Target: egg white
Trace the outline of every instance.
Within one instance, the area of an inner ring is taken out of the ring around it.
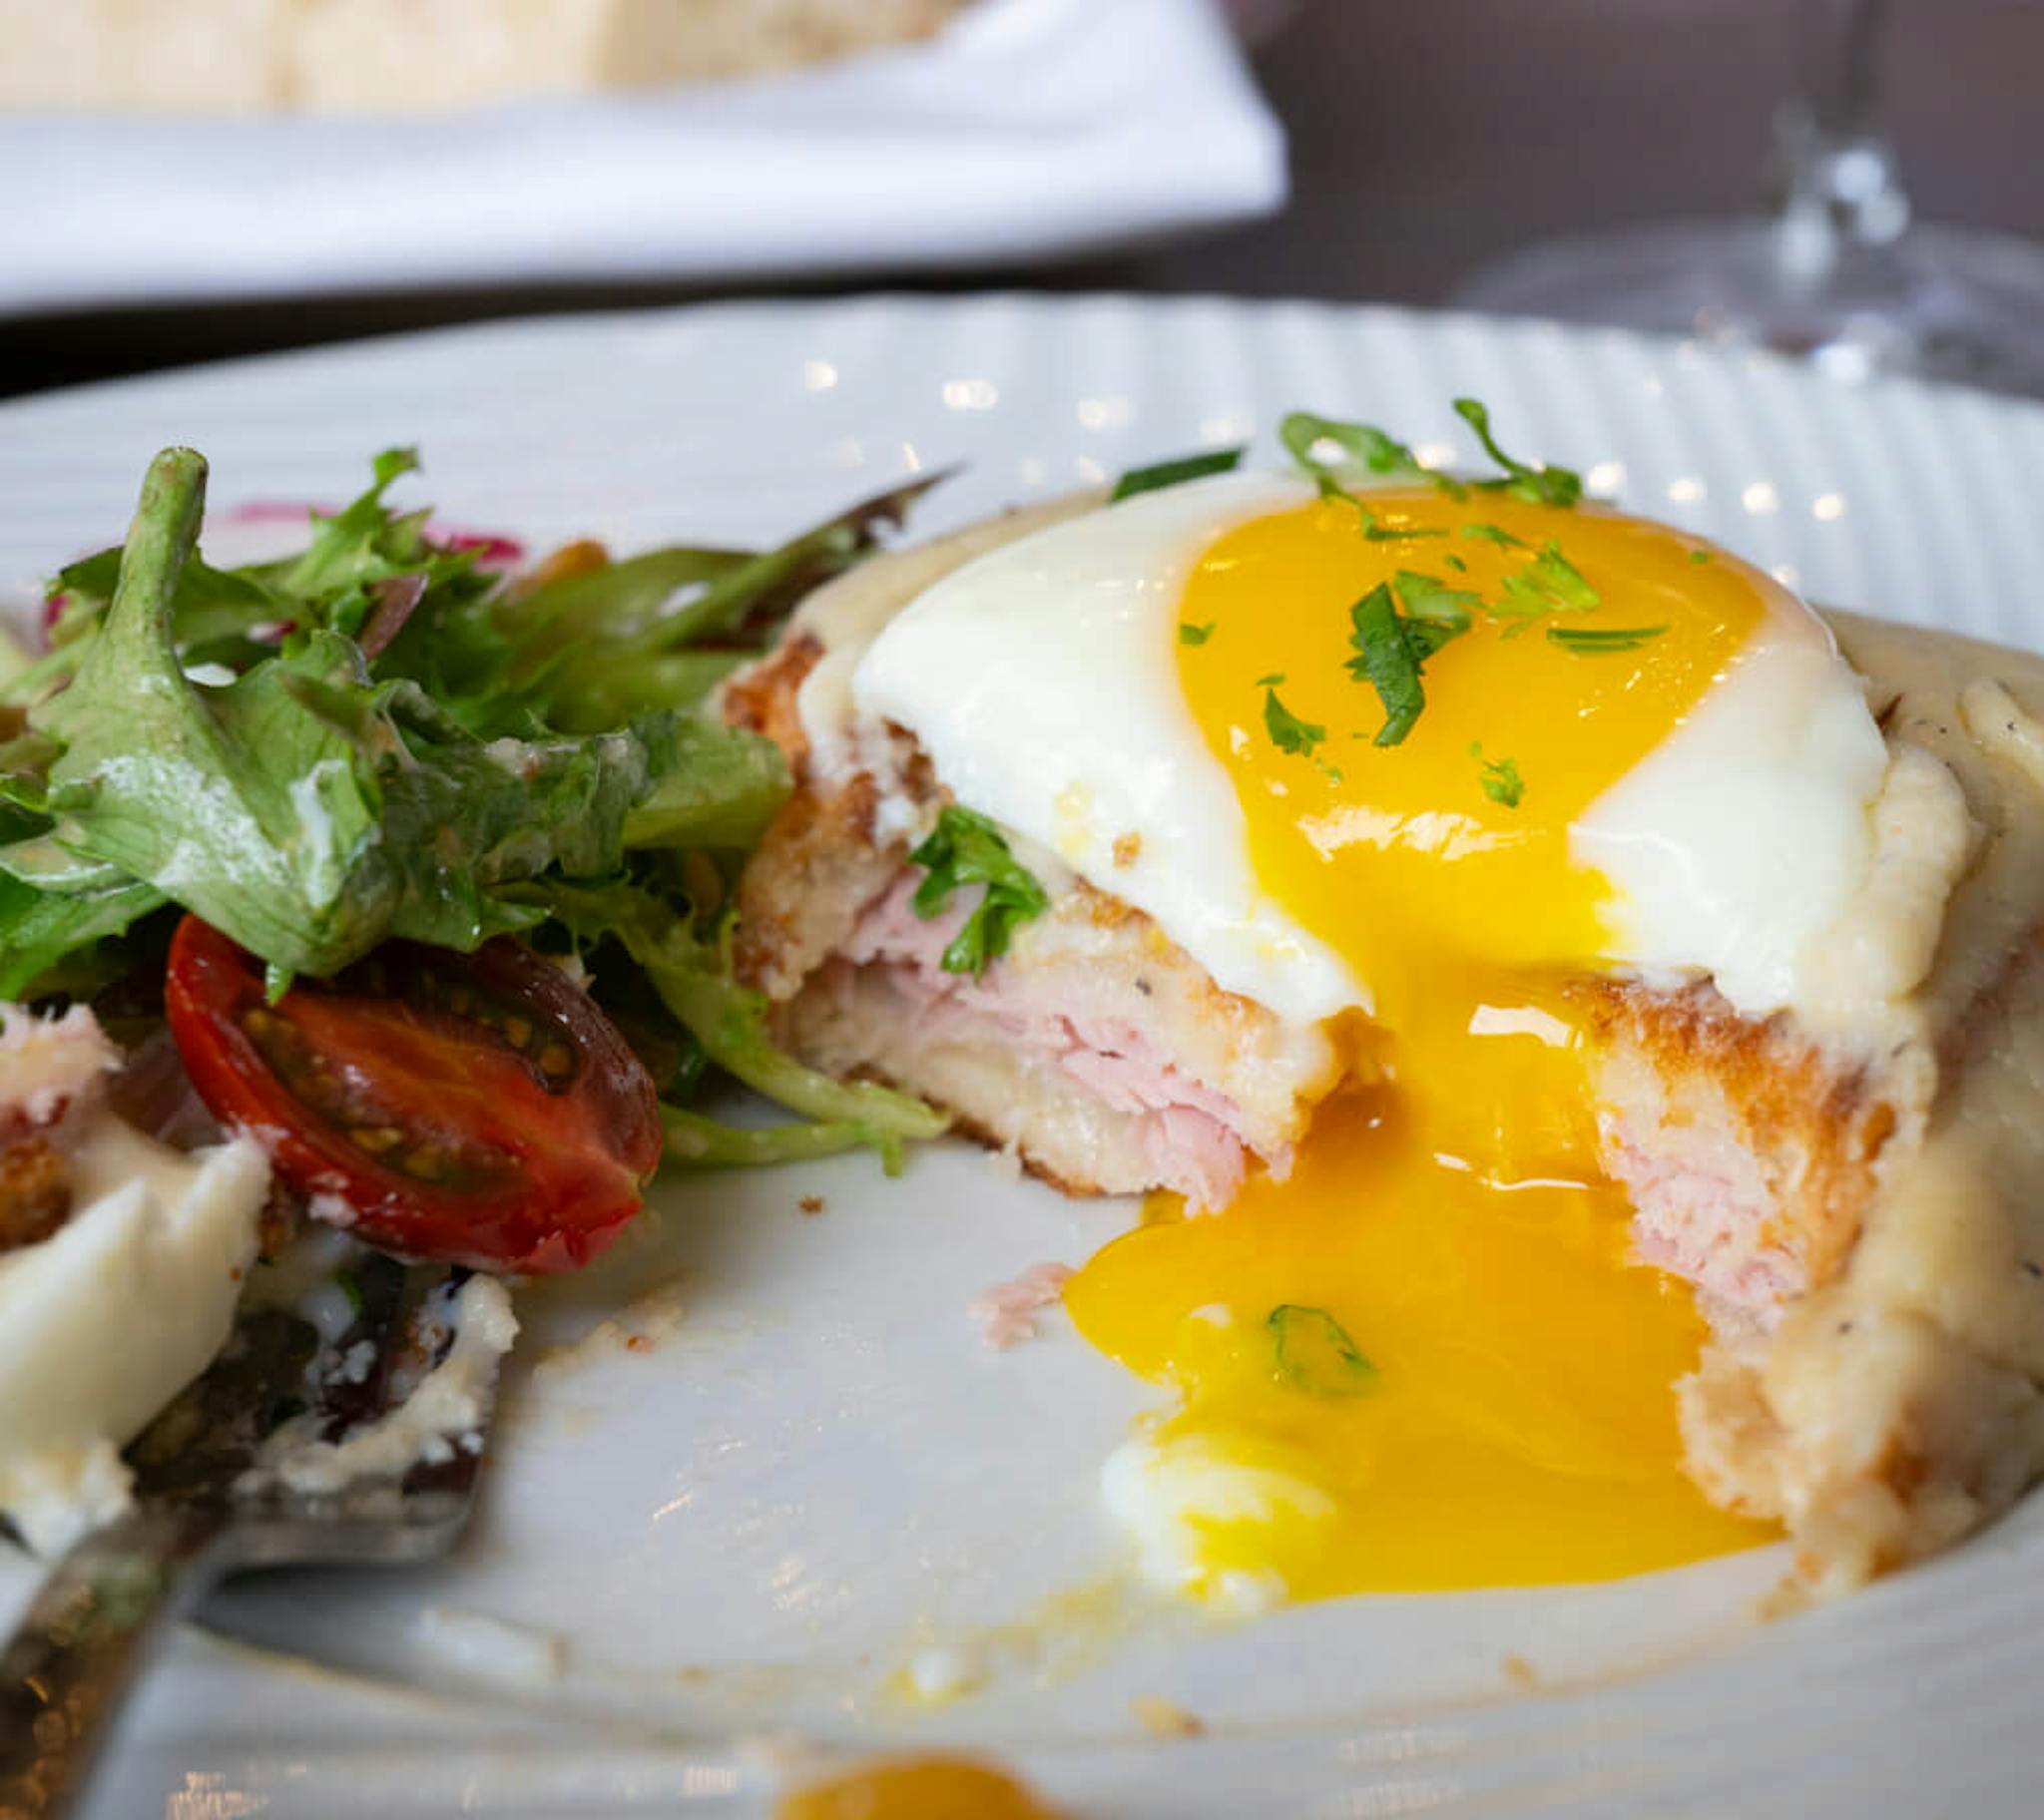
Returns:
[[[1179,685],[1176,651],[1185,585],[1206,549],[1240,524],[1303,504],[1312,489],[1291,477],[1234,473],[1145,495],[1030,534],[978,558],[931,586],[878,635],[850,679],[856,712],[907,728],[958,800],[1049,849],[1092,884],[1145,911],[1223,987],[1301,1024],[1372,1004],[1371,986],[1259,887],[1233,782],[1206,746]],[[1785,589],[1767,582],[1766,620],[1699,705],[1571,827],[1571,854],[1612,886],[1610,963],[1654,974],[1710,975],[1738,1010],[1760,1016],[1799,1002],[1813,944],[1844,910],[1868,869],[1869,813],[1887,757],[1857,680],[1819,619]]]
[[[1311,488],[1287,478],[1232,475],[1144,495],[1006,544],[944,577],[889,623],[862,658],[850,683],[857,713],[890,720],[912,732],[958,800],[1048,848],[1088,881],[1146,912],[1226,989],[1258,1001],[1288,1020],[1311,1023],[1368,1000],[1365,988],[1327,947],[1294,923],[1258,885],[1247,851],[1247,824],[1232,781],[1208,751],[1179,685],[1175,659],[1181,595],[1204,550],[1234,525],[1303,504]]]

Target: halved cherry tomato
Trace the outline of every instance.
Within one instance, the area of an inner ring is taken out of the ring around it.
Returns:
[[[580,1268],[606,1247],[641,1206],[640,1186],[658,1162],[662,1139],[653,1081],[606,1017],[561,970],[508,936],[467,955],[405,942],[388,942],[331,981],[297,983],[273,1006],[265,1002],[261,964],[221,933],[189,914],[172,940],[165,1005],[184,1065],[202,1099],[224,1125],[246,1129],[265,1146],[281,1178],[307,1199],[314,1215],[336,1219],[375,1245],[410,1257],[452,1261],[496,1271],[557,1272]]]

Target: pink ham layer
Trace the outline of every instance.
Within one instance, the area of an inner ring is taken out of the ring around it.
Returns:
[[[1604,1167],[1626,1191],[1635,1211],[1634,1244],[1639,1259],[1694,1282],[1718,1321],[1730,1314],[1743,1323],[1772,1329],[1785,1302],[1803,1292],[1806,1273],[1797,1257],[1764,1237],[1777,1200],[1761,1177],[1754,1155],[1729,1135],[1701,1126],[1673,1126],[1607,1115],[1602,1119]]]
[[[1157,1042],[1125,1019],[1074,1014],[1061,997],[1051,970],[1026,970],[997,959],[979,979],[943,970],[940,957],[978,900],[962,894],[943,915],[924,921],[910,904],[920,873],[905,875],[863,913],[840,954],[856,968],[882,968],[914,1013],[918,1037],[938,1045],[953,1036],[962,1042],[984,1042],[993,1034],[1060,1069],[1108,1108],[1133,1122],[1133,1136],[1155,1179],[1183,1193],[1196,1209],[1225,1206],[1242,1184],[1251,1152],[1234,1100],[1179,1071]],[[1275,1174],[1288,1172],[1289,1149],[1264,1159]]]
[[[1160,1044],[1124,1018],[1074,1015],[1052,971],[993,963],[980,980],[942,970],[941,955],[977,900],[963,895],[944,915],[924,921],[910,903],[921,874],[904,875],[862,914],[841,954],[854,967],[884,969],[926,1040],[984,1042],[992,1033],[1052,1063],[1112,1110],[1135,1121],[1135,1138],[1155,1177],[1181,1191],[1196,1208],[1224,1206],[1241,1186],[1251,1153],[1234,1101],[1179,1071]],[[1716,1318],[1772,1328],[1782,1306],[1805,1288],[1803,1265],[1789,1250],[1763,1238],[1776,1199],[1749,1149],[1707,1124],[1684,1125],[1607,1113],[1602,1117],[1603,1162],[1635,1207],[1635,1246],[1640,1259],[1694,1282]],[[1292,1162],[1288,1149],[1266,1160],[1280,1178]]]

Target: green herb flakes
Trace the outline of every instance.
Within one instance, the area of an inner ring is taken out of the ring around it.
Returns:
[[[1407,622],[1407,641],[1417,643],[1422,660],[1450,640],[1467,632],[1472,624],[1472,612],[1483,604],[1476,593],[1452,589],[1438,578],[1401,568],[1394,574],[1393,587]]]
[[[1526,568],[1503,579],[1504,598],[1491,609],[1499,617],[1529,619],[1558,614],[1589,612],[1602,604],[1602,596],[1563,555],[1557,542],[1550,539]]]
[[[1582,478],[1575,471],[1550,465],[1534,467],[1507,454],[1494,439],[1487,407],[1471,397],[1454,400],[1454,411],[1474,429],[1487,454],[1506,474],[1502,481],[1478,483],[1532,504],[1570,510],[1578,504],[1583,492]]]
[[[1245,450],[1242,445],[1231,448],[1198,453],[1127,471],[1119,479],[1110,497],[1110,503],[1116,503],[1136,495],[1235,470],[1241,463]]]
[[[1436,578],[1401,569],[1390,586],[1378,583],[1351,610],[1351,648],[1358,654],[1346,665],[1351,676],[1374,686],[1387,717],[1372,741],[1381,747],[1397,744],[1405,738],[1426,706],[1421,668],[1441,647],[1470,630],[1473,608],[1480,604],[1473,594],[1450,589]]]
[[[1577,655],[1584,656],[1622,654],[1638,650],[1669,631],[1669,626],[1665,625],[1615,628],[1586,628],[1552,625],[1546,630],[1549,641]]]
[[[911,902],[915,913],[926,920],[944,913],[955,890],[975,884],[985,885],[984,895],[944,951],[941,964],[946,971],[980,976],[992,960],[1007,952],[1014,928],[1043,914],[1049,906],[1049,897],[1036,877],[1017,860],[994,822],[972,811],[953,805],[943,809],[935,829],[910,855],[911,862],[927,871]]]
[[[1466,522],[1461,527],[1460,535],[1466,539],[1487,542],[1506,549],[1526,549],[1530,547],[1525,540],[1488,521]]]
[[[1378,1371],[1337,1319],[1322,1308],[1286,1303],[1274,1309],[1267,1321],[1278,1379],[1308,1395],[1328,1399],[1343,1399],[1365,1394],[1376,1387]]]
[[[1516,761],[1509,757],[1496,760],[1484,759],[1480,742],[1470,746],[1470,754],[1478,760],[1480,768],[1479,781],[1484,794],[1492,801],[1506,808],[1517,808],[1523,798],[1525,786]]]
[[[1303,720],[1284,707],[1267,678],[1264,711],[1266,729],[1273,742],[1283,752],[1309,757],[1326,736],[1326,727]],[[1282,677],[1274,680],[1281,682]]]

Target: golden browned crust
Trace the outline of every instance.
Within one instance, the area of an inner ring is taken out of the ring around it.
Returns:
[[[1880,1154],[1899,1124],[1895,1109],[1864,1059],[1836,1057],[1802,1032],[1787,1014],[1759,1021],[1741,1015],[1708,983],[1673,991],[1617,979],[1583,978],[1568,988],[1593,1043],[1604,1052],[1628,1052],[1649,1067],[1667,1096],[1667,1118],[1678,1124],[1710,1123],[1758,1159],[1776,1211],[1758,1241],[1795,1259],[1802,1285],[1812,1288],[1834,1279],[1848,1257],[1876,1183]]]
[[[721,699],[724,716],[730,724],[771,739],[782,751],[793,774],[802,775],[808,742],[800,721],[797,703],[799,688],[824,653],[822,643],[811,633],[792,631],[764,661],[735,675],[725,686]]]
[[[40,1242],[60,1229],[71,1213],[73,1198],[72,1172],[67,1156],[46,1138],[32,1133],[0,1147],[0,1254]]]
[[[843,787],[826,791],[799,784],[768,828],[740,878],[734,960],[741,978],[776,999],[789,998],[807,976],[844,943],[862,910],[882,894],[898,871],[904,856],[875,846],[870,835],[878,791],[870,775],[861,773]]]

